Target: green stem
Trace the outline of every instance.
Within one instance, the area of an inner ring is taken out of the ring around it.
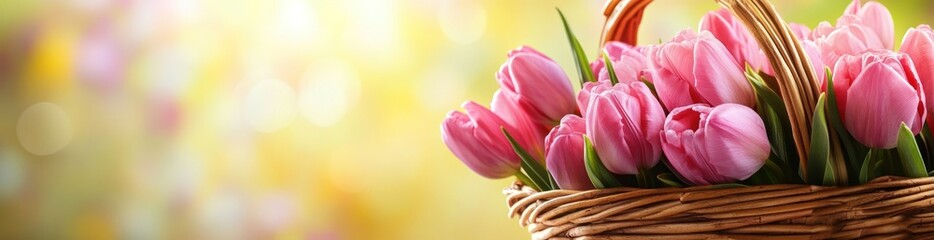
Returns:
[[[523,184],[532,188],[537,191],[540,191],[540,189],[530,178],[520,171],[515,174],[515,175],[519,181],[523,183]]]
[[[649,176],[651,173],[650,169],[644,169],[640,168],[638,171],[637,176],[637,184],[638,184],[640,188],[652,188],[651,183],[652,185],[652,182],[650,178],[649,180]]]

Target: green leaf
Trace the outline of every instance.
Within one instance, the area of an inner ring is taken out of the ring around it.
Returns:
[[[581,87],[586,82],[595,82],[596,80],[592,71],[589,66],[589,62],[583,49],[580,43],[576,37],[573,33],[565,17],[561,10],[556,8],[559,14],[565,29],[566,34],[575,60],[580,79]]]
[[[913,134],[906,124],[904,122],[900,125],[897,145],[897,149],[903,171],[906,175],[906,177],[919,178],[928,176],[925,164],[920,154],[919,148]]]
[[[881,155],[881,150],[876,150],[870,149],[865,158],[862,162],[859,173],[859,183],[862,184],[867,182],[871,179],[875,177],[875,175],[870,167],[878,160]]]
[[[656,178],[664,184],[669,186],[672,187],[682,187],[684,186],[672,173],[664,172],[666,173],[661,173],[656,176]]]
[[[552,184],[554,181],[547,170],[542,165],[523,149],[513,137],[506,131],[505,127],[501,127],[501,130],[511,145],[513,149],[520,158],[521,160],[521,167],[528,175],[530,180],[538,186],[540,191],[547,191],[557,189],[556,184]]]
[[[796,160],[793,166],[790,158],[789,147],[792,142],[785,139],[792,139],[791,132],[786,130],[790,123],[787,119],[787,111],[780,96],[767,86],[759,73],[754,70],[747,64],[745,75],[756,94],[756,103],[757,111],[765,124],[772,151],[783,168],[792,173],[792,167],[797,168]],[[781,177],[788,178],[787,176],[781,175]]]
[[[819,97],[812,122],[811,143],[810,151],[808,156],[806,180],[810,185],[823,185],[827,167],[830,160],[829,134],[826,120],[825,111],[826,96],[823,92]]]
[[[827,117],[829,124],[833,127],[839,138],[843,148],[845,150],[848,161],[846,165],[848,172],[856,172],[862,169],[856,169],[864,164],[862,162],[869,149],[864,146],[853,138],[845,128],[840,117],[834,85],[833,75],[829,67],[825,67],[825,71],[827,84],[827,88],[826,92],[827,96]],[[849,183],[854,184],[858,182],[858,179],[851,177]]]
[[[523,184],[532,188],[537,191],[541,191],[541,188],[525,174],[520,171],[515,174],[515,175],[519,181],[523,183]]]
[[[925,163],[928,168],[927,171],[934,171],[934,136],[931,131],[930,125],[926,124],[922,129],[921,135],[924,140],[924,144],[928,155],[924,158],[926,161]],[[931,175],[933,174],[929,174],[929,176]]]
[[[589,138],[585,134],[584,139],[585,140],[584,151],[585,167],[589,177],[595,188],[602,189],[607,188],[620,187],[622,185],[609,170],[605,167],[597,154]]]
[[[603,54],[603,60],[605,64],[605,69],[607,69],[610,80],[612,85],[617,85],[615,84],[619,83],[618,77],[616,74],[614,66],[612,62],[609,57],[609,53],[605,50],[604,50],[602,56]]]

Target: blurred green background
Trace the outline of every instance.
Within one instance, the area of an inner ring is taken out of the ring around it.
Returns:
[[[478,177],[460,163],[440,141],[439,124],[446,113],[468,99],[487,104],[497,86],[493,77],[509,50],[526,43],[553,57],[574,77],[573,61],[554,7],[562,8],[585,47],[596,53],[604,1],[512,0],[203,0],[88,0],[34,1],[0,0],[0,238],[150,239],[154,238],[243,239],[528,239],[528,232],[506,216],[505,200],[501,192],[513,179],[491,180]],[[685,28],[695,28],[702,14],[719,7],[711,1],[659,0],[648,8],[640,37],[642,43],[655,43]],[[849,1],[774,0],[786,20],[814,26],[821,20],[835,21]],[[897,43],[908,27],[932,22],[933,1],[883,1],[895,15]]]

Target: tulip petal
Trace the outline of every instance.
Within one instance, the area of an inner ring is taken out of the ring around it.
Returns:
[[[704,128],[705,132],[706,152],[711,159],[718,159],[709,163],[719,175],[730,179],[745,180],[751,176],[762,167],[769,156],[771,150],[763,121],[756,112],[745,106],[733,104],[725,104],[715,107],[709,114]]]
[[[881,62],[873,62],[865,66],[850,88],[850,93],[861,93],[857,95],[850,94],[847,98],[845,112],[847,117],[844,123],[853,137],[867,146],[875,148],[892,148],[896,146],[898,129],[899,125],[907,119],[916,119],[919,103],[918,94],[913,87],[906,82],[902,73]]]
[[[693,71],[696,77],[695,82],[695,87],[698,93],[706,99],[708,103],[715,106],[725,103],[736,103],[752,107],[755,103],[755,98],[751,87],[745,79],[740,67],[719,42],[702,40],[697,43],[694,49],[695,65]]]

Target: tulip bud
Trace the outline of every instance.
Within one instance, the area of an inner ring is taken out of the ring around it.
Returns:
[[[837,63],[834,69],[834,87],[839,113],[847,130],[856,140],[869,147],[888,149],[896,146],[900,125],[903,121],[915,135],[919,133],[926,117],[925,102],[925,96],[921,89],[921,83],[914,67],[912,59],[904,53],[896,53],[889,51],[871,51],[856,56],[850,55],[843,56]],[[826,90],[826,84],[821,88]]]
[[[566,115],[561,121],[560,125],[556,126],[548,135],[545,140],[546,144],[545,154],[546,164],[548,170],[554,178],[561,189],[580,190],[585,190],[594,189],[586,170],[584,162],[584,141],[583,136],[585,132],[585,123],[584,119],[576,115]]]
[[[878,2],[870,1],[863,5],[860,4],[860,0],[853,0],[848,6],[844,13],[844,17],[839,18],[837,24],[839,26],[849,24],[853,18],[846,17],[846,15],[852,15],[859,19],[859,23],[872,31],[882,45],[884,49],[893,49],[894,33],[894,23],[891,14],[888,9]]]
[[[683,30],[669,43],[663,43],[652,55],[648,56],[654,72],[654,82],[659,98],[668,110],[696,103],[704,103],[712,105],[717,105],[725,103],[736,103],[752,107],[755,103],[755,95],[743,72],[743,68],[738,64],[723,45],[708,32],[704,31],[699,34],[689,30]]]
[[[578,109],[575,103],[573,88],[566,74],[558,64],[543,54],[529,47],[523,46],[509,53],[507,62],[502,66],[496,77],[503,91],[516,96],[516,101],[521,110],[547,131],[559,121],[564,115],[577,113]]]
[[[615,41],[606,43],[604,50],[613,65],[615,72],[620,83],[627,83],[637,81],[641,81],[643,71],[647,69],[646,57],[640,49],[624,43]],[[597,76],[598,81],[610,82],[609,72],[606,68],[604,60],[601,56],[590,64],[592,70]]]
[[[699,29],[703,31],[708,31],[718,40],[724,45],[727,50],[741,66],[748,64],[755,69],[771,68],[767,66],[769,63],[764,54],[760,50],[758,43],[753,36],[740,21],[737,20],[729,10],[724,7],[716,11],[712,11],[703,16],[699,25]]]
[[[909,29],[903,39],[900,52],[907,54],[911,59],[917,72],[923,90],[922,91],[926,98],[925,102],[927,106],[926,111],[929,113],[934,112],[934,83],[934,53],[934,31],[927,25],[921,25],[916,28]]]
[[[587,135],[591,137],[594,148],[609,171],[619,174],[637,174],[640,169],[650,168],[656,165],[659,159],[661,152],[658,134],[661,131],[665,116],[663,109],[647,86],[640,81],[627,84],[618,84],[612,87],[595,87],[590,94],[589,108],[584,114]]]
[[[688,183],[694,185],[706,185],[746,180],[763,166],[769,156],[770,148],[764,124],[758,114],[746,106],[735,104],[724,104],[712,107],[702,104],[696,104],[678,108],[672,111],[666,119],[664,125],[664,131],[660,133],[662,147],[671,167]]]
[[[452,153],[456,156],[466,165],[475,172],[483,177],[495,179],[511,176],[518,172],[521,161],[502,132],[501,127],[506,127],[508,132],[515,132],[499,117],[489,110],[474,102],[464,102],[462,106],[468,114],[455,111],[450,111],[442,124],[442,139]]]

